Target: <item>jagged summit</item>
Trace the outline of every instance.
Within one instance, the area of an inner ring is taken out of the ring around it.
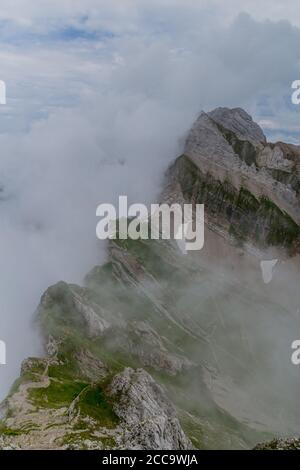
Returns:
[[[215,122],[234,133],[239,139],[243,140],[247,140],[254,144],[266,144],[266,138],[262,130],[257,123],[254,122],[252,118],[244,109],[240,108],[233,108],[219,107],[208,113],[208,116],[214,120]]]
[[[296,246],[299,242],[300,208],[300,150],[297,146],[281,143],[268,143],[261,129],[242,108],[218,108],[208,113],[202,112],[195,121],[187,137],[183,155],[179,157],[171,168],[167,177],[169,192],[166,197],[172,196],[172,200],[197,200],[197,202],[206,204],[206,212],[212,226],[226,234],[235,232],[241,238],[263,246],[275,245]]]

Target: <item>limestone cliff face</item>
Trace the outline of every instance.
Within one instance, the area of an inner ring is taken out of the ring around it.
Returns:
[[[162,389],[153,379],[149,374],[142,369],[134,370],[127,367],[123,372],[115,376],[111,385],[111,393],[113,397],[117,397],[116,403],[114,407],[116,414],[126,423],[126,427],[124,447],[128,449],[192,449],[192,444],[184,433],[177,418],[175,409],[166,396]]]
[[[299,174],[300,152],[298,147],[282,143],[268,144],[262,131],[244,110],[220,108],[210,113],[201,113],[187,139],[185,151],[169,168],[162,198],[171,202],[197,202],[205,204],[207,228],[205,247],[210,247],[208,256],[203,252],[184,255],[172,240],[111,240],[108,249],[108,262],[102,266],[96,266],[88,273],[82,286],[60,282],[48,288],[42,297],[35,316],[44,344],[44,357],[25,359],[19,378],[1,407],[0,447],[18,449],[191,449],[247,449],[278,434],[294,435],[300,427],[300,414],[298,410],[298,377],[291,369],[286,347],[290,332],[300,327],[300,320],[291,307],[290,300],[293,296],[298,304],[298,287],[282,285],[276,280],[268,287],[262,282],[257,253],[272,245],[290,256],[299,251]]]
[[[219,108],[209,113],[201,113],[189,133],[183,154],[171,167],[168,174],[168,188],[163,198],[205,204],[208,226],[228,238],[233,237],[241,242],[248,242],[259,247],[275,246],[284,247],[293,253],[298,250],[300,235],[300,147],[279,142],[275,144],[268,143],[262,131],[247,113],[239,108],[233,109]]]

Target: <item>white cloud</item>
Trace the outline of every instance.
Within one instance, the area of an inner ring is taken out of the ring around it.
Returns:
[[[300,4],[295,0],[287,0],[283,2],[279,0],[230,0],[197,0],[150,0],[113,0],[109,2],[105,0],[39,0],[2,0],[0,18],[12,21],[23,27],[33,27],[39,31],[48,26],[51,30],[55,25],[64,23],[76,25],[82,17],[86,19],[86,25],[92,28],[97,27],[104,27],[119,33],[139,31],[142,25],[149,29],[156,23],[173,24],[177,29],[188,23],[193,29],[199,22],[199,15],[208,14],[216,20],[229,23],[240,12],[246,12],[252,15],[257,20],[269,19],[274,21],[287,20],[296,25],[300,25]]]

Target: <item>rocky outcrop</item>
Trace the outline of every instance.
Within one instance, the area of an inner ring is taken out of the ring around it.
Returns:
[[[163,390],[153,379],[149,374],[142,369],[135,370],[127,368],[121,373],[114,377],[111,386],[111,395],[117,398],[114,407],[115,413],[126,423],[125,448],[130,449],[178,450],[183,449],[191,449],[192,445],[183,432],[176,415],[175,409],[166,396]]]
[[[65,308],[61,311],[61,315],[66,314],[68,317],[72,317],[75,324],[80,325],[85,329],[88,337],[96,337],[110,327],[109,323],[105,318],[105,313],[102,308],[89,298],[85,296],[86,292],[78,286],[73,285],[69,285],[63,282],[59,282],[58,284],[49,288],[42,297],[39,309],[42,313],[46,312],[52,308],[54,303],[60,304]]]
[[[274,439],[271,441],[264,443],[259,444],[253,449],[256,450],[273,450],[271,451],[278,450],[300,450],[300,439],[290,438],[292,439]]]
[[[108,323],[100,314],[104,311],[99,303],[92,300],[92,292],[87,289],[64,283],[60,283],[48,289],[41,299],[37,319],[45,344],[45,358],[30,358],[22,363],[20,379],[16,382],[2,406],[2,421],[0,425],[0,449],[101,449],[105,448],[130,449],[188,449],[193,447],[182,429],[173,406],[164,391],[146,371],[141,369],[124,368],[113,358],[113,350],[109,346],[110,335],[115,335],[119,342],[122,337],[122,330],[117,327],[117,322],[108,329],[97,327]],[[139,328],[156,338],[157,343],[168,354],[159,336],[144,323]],[[121,324],[126,339],[126,321]],[[122,358],[126,363],[126,352]]]
[[[284,247],[293,252],[298,250],[300,235],[300,175],[299,171],[300,159],[299,148],[292,145],[278,143],[274,144],[267,143],[263,132],[247,113],[239,108],[233,109],[219,108],[209,113],[201,113],[189,133],[183,154],[171,167],[167,176],[168,189],[164,193],[164,200],[200,203],[205,204],[208,227],[226,238],[230,242],[231,236],[240,243],[249,242],[253,245],[263,248],[270,246]]]
[[[217,108],[208,114],[212,120],[235,135],[237,139],[251,143],[255,146],[260,146],[260,144],[266,144],[266,138],[261,128],[256,124],[248,113],[241,108],[236,108],[232,109],[226,108]]]

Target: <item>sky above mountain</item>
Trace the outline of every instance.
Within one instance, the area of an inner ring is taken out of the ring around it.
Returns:
[[[44,119],[63,107],[75,107],[97,96],[100,100],[109,92],[115,96],[133,93],[137,98],[137,106],[148,100],[186,112],[190,120],[202,108],[208,109],[218,105],[245,106],[261,120],[267,131],[274,138],[282,134],[293,140],[299,138],[298,109],[291,105],[291,82],[300,77],[299,64],[300,7],[296,0],[282,1],[263,1],[181,0],[127,0],[107,2],[102,0],[46,0],[38,2],[31,0],[2,0],[0,16],[0,58],[2,78],[8,85],[8,105],[0,110],[0,123],[2,132],[28,131],[35,120]]]
[[[43,291],[48,285],[61,279],[78,283],[89,268],[105,259],[104,250],[97,245],[95,233],[96,222],[95,211],[99,202],[114,202],[119,194],[127,194],[133,202],[153,202],[160,188],[161,177],[169,162],[179,154],[184,137],[200,109],[209,110],[217,106],[243,107],[261,123],[268,138],[300,143],[299,107],[291,104],[291,82],[300,78],[300,4],[295,0],[282,1],[150,0],[0,0],[0,78],[7,84],[7,104],[0,107],[1,184],[0,203],[1,219],[0,242],[1,273],[0,278],[0,339],[6,340],[8,347],[8,365],[0,369],[0,394],[4,393],[17,372],[21,359],[36,352],[35,334],[31,334],[30,320]]]

